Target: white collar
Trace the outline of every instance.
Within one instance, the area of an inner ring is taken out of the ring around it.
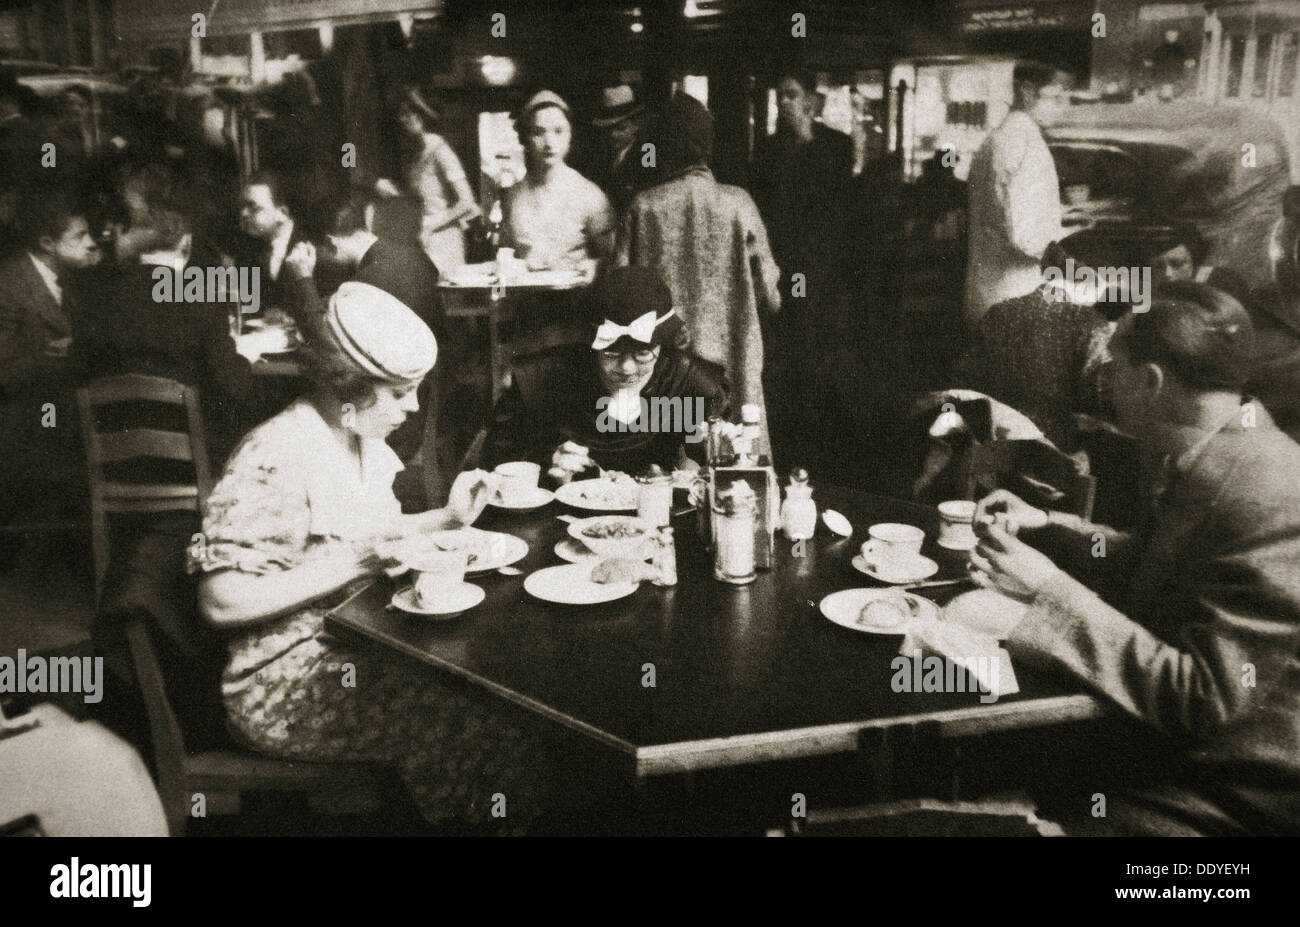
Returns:
[[[383,439],[359,438],[361,462],[359,475],[355,460],[341,444],[314,404],[306,398],[300,398],[290,406],[303,439],[302,448],[310,457],[306,483],[311,519],[311,533],[322,537],[365,538],[381,532],[400,511],[400,505],[392,490],[393,479],[405,466]]]
[[[623,423],[628,424],[638,419],[641,411],[641,396],[639,386],[616,390],[615,395],[611,397],[607,407],[607,411],[611,418]]]
[[[36,255],[29,251],[28,256],[36,268],[47,288],[58,304],[62,306],[62,289],[59,282],[57,273]]]

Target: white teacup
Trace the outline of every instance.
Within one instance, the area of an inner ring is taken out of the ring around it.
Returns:
[[[464,550],[456,551],[431,551],[424,553],[412,567],[415,574],[414,588],[416,603],[422,608],[435,610],[447,602],[458,587],[464,583],[468,555]]]
[[[919,556],[926,532],[912,525],[897,523],[882,523],[869,527],[868,532],[869,540],[861,546],[862,559],[872,568],[895,570],[913,563]]]
[[[525,461],[501,463],[493,472],[499,477],[498,492],[501,500],[507,504],[524,504],[531,498],[537,488],[541,469],[539,464]]]
[[[977,503],[966,500],[951,500],[939,503],[938,508],[941,519],[938,543],[945,548],[953,550],[969,550],[974,548],[978,543],[973,526]]]

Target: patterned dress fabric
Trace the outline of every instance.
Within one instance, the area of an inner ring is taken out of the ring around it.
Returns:
[[[232,638],[221,689],[232,733],[249,747],[285,759],[380,762],[394,765],[428,821],[456,819],[488,825],[499,822],[503,795],[506,822],[523,826],[543,809],[543,790],[523,773],[527,765],[545,769],[544,746],[536,724],[504,702],[491,703],[395,654],[348,648],[326,632],[323,602],[248,628]],[[360,471],[311,403],[302,398],[249,434],[236,450],[206,504],[203,546],[190,550],[190,571],[237,570],[257,576],[336,555],[378,533],[401,511],[390,484],[401,463],[383,441],[362,439]]]

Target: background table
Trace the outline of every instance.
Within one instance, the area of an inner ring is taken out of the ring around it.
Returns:
[[[693,514],[676,520],[679,585],[667,588],[645,584],[630,597],[600,606],[561,606],[535,600],[522,589],[524,576],[489,575],[472,580],[487,591],[486,601],[456,620],[440,623],[386,609],[395,584],[383,580],[366,587],[330,613],[330,627],[360,633],[585,735],[625,756],[634,775],[644,776],[858,750],[864,739],[892,729],[923,726],[942,736],[960,736],[1101,717],[1098,701],[1063,681],[1016,666],[1021,693],[982,705],[976,693],[894,693],[889,686],[901,638],[853,632],[830,623],[818,610],[819,599],[838,589],[878,585],[849,566],[871,523],[907,521],[928,530],[926,553],[945,565],[939,576],[959,574],[961,559],[933,545],[938,515],[931,507],[825,488],[815,498],[847,515],[855,527],[852,539],[833,538],[821,524],[804,557],[793,557],[791,543],[778,536],[776,566],[748,586],[730,586],[712,579],[710,558],[696,539]],[[556,502],[524,516],[491,509],[479,526],[518,534],[530,543],[529,555],[516,566],[527,572],[563,562],[552,551],[567,526],[555,517],[566,509]],[[652,664],[655,686],[642,685]]]

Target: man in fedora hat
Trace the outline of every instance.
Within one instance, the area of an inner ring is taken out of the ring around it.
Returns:
[[[621,84],[602,89],[599,113],[592,121],[592,125],[604,133],[606,142],[606,159],[599,167],[594,179],[606,193],[615,209],[622,213],[638,189],[644,186],[639,175],[644,172],[635,143],[641,131],[644,107],[628,84]]]
[[[505,461],[528,460],[542,464],[556,483],[564,483],[593,466],[636,474],[653,463],[672,470],[688,455],[700,462],[704,453],[700,426],[710,415],[729,415],[729,391],[719,366],[697,358],[687,350],[688,335],[673,306],[671,293],[655,272],[644,267],[617,267],[608,269],[589,290],[587,339],[515,357],[511,386],[498,403],[483,452],[483,465],[490,467]]]

